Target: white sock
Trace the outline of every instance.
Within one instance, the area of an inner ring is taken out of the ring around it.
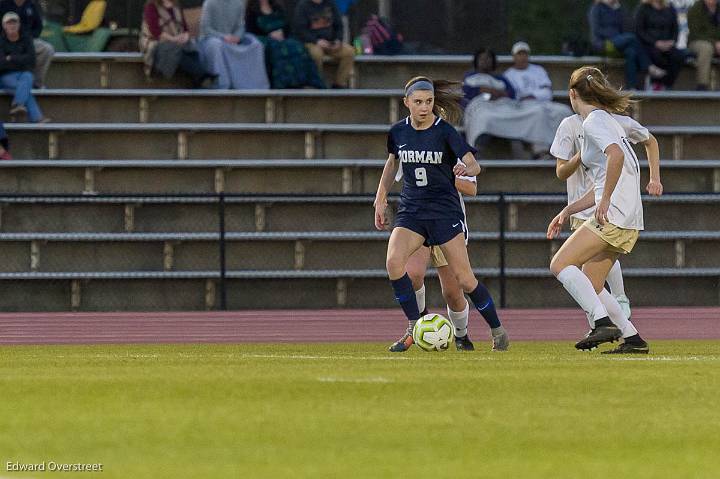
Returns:
[[[422,313],[425,309],[426,305],[425,298],[425,285],[423,284],[421,288],[419,290],[415,291],[416,299],[418,306],[418,310],[422,315]]]
[[[611,294],[617,298],[621,296],[625,296],[624,283],[622,275],[622,270],[619,261],[616,261],[609,272],[606,280],[610,288]]]
[[[594,328],[594,322],[604,317],[609,316],[607,312],[588,277],[578,268],[574,265],[570,265],[565,268],[557,275],[557,279],[562,283],[564,287],[587,315],[592,322],[591,327]]]
[[[469,314],[469,303],[466,302],[466,305],[463,311],[459,312],[452,311],[448,305],[447,309],[449,318],[452,322],[455,328],[455,337],[462,337],[467,335],[467,331]]]
[[[638,334],[638,332],[630,320],[625,315],[615,297],[606,290],[604,288],[598,296],[605,307],[612,322],[621,330],[623,339]]]

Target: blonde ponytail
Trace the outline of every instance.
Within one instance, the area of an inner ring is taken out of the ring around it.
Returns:
[[[569,88],[575,91],[583,102],[603,108],[612,113],[621,114],[625,114],[630,106],[636,102],[630,99],[631,94],[617,90],[609,83],[604,73],[600,69],[593,67],[585,66],[575,70],[570,77]]]

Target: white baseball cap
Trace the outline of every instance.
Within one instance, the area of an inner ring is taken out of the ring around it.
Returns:
[[[8,22],[13,20],[19,22],[20,18],[18,14],[14,12],[8,12],[3,15],[2,19],[2,23],[3,25]]]
[[[530,47],[527,42],[522,41],[520,41],[515,43],[512,47],[511,51],[512,55],[514,55],[522,51],[526,51],[529,55],[530,51]]]

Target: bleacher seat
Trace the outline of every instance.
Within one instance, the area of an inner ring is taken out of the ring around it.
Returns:
[[[470,61],[470,57],[358,57],[356,72],[359,91],[202,91],[182,89],[183,81],[145,81],[140,54],[59,54],[50,71],[50,89],[35,91],[42,106],[56,122],[47,125],[7,124],[15,160],[0,163],[0,238],[6,254],[0,272],[5,294],[0,297],[0,307],[7,309],[217,309],[220,284],[219,209],[217,196],[195,197],[185,195],[225,193],[225,208],[228,308],[275,307],[362,307],[391,306],[393,301],[383,268],[388,233],[374,231],[371,202],[386,157],[385,140],[388,124],[404,116],[399,87],[416,73],[459,80]],[[623,260],[634,304],[716,305],[720,272],[718,195],[692,193],[720,193],[719,120],[720,92],[677,92],[641,93],[634,113],[660,140],[665,191],[685,194],[645,199],[646,225],[638,250]],[[486,170],[480,178],[481,197],[467,199],[472,240],[469,251],[476,271],[497,295],[499,291],[499,192],[504,192],[507,306],[526,307],[571,305],[570,300],[550,274],[546,263],[562,242],[544,240],[545,224],[565,202],[564,185],[554,177],[554,162],[500,158],[480,160]],[[613,76],[621,73],[621,63],[600,58],[533,57],[549,69],[556,86],[555,100],[568,101],[563,88],[570,71],[584,63],[606,64]],[[290,286],[296,294],[286,301],[268,293]],[[430,282],[429,303],[440,304],[439,289]],[[680,86],[692,84],[692,68],[682,73]],[[44,197],[56,193],[82,196]],[[502,68],[510,58],[500,57]]]

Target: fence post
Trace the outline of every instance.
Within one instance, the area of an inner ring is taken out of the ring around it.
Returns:
[[[500,193],[498,203],[499,225],[499,266],[500,272],[499,277],[500,299],[500,308],[506,308],[506,270],[505,272],[506,264],[505,257],[506,253],[505,249],[505,238],[506,206],[504,193]]]
[[[227,310],[227,299],[226,276],[226,252],[225,229],[225,196],[224,192],[220,192],[218,196],[219,234],[219,259],[220,277],[219,281],[220,299],[220,309],[223,311]]]

